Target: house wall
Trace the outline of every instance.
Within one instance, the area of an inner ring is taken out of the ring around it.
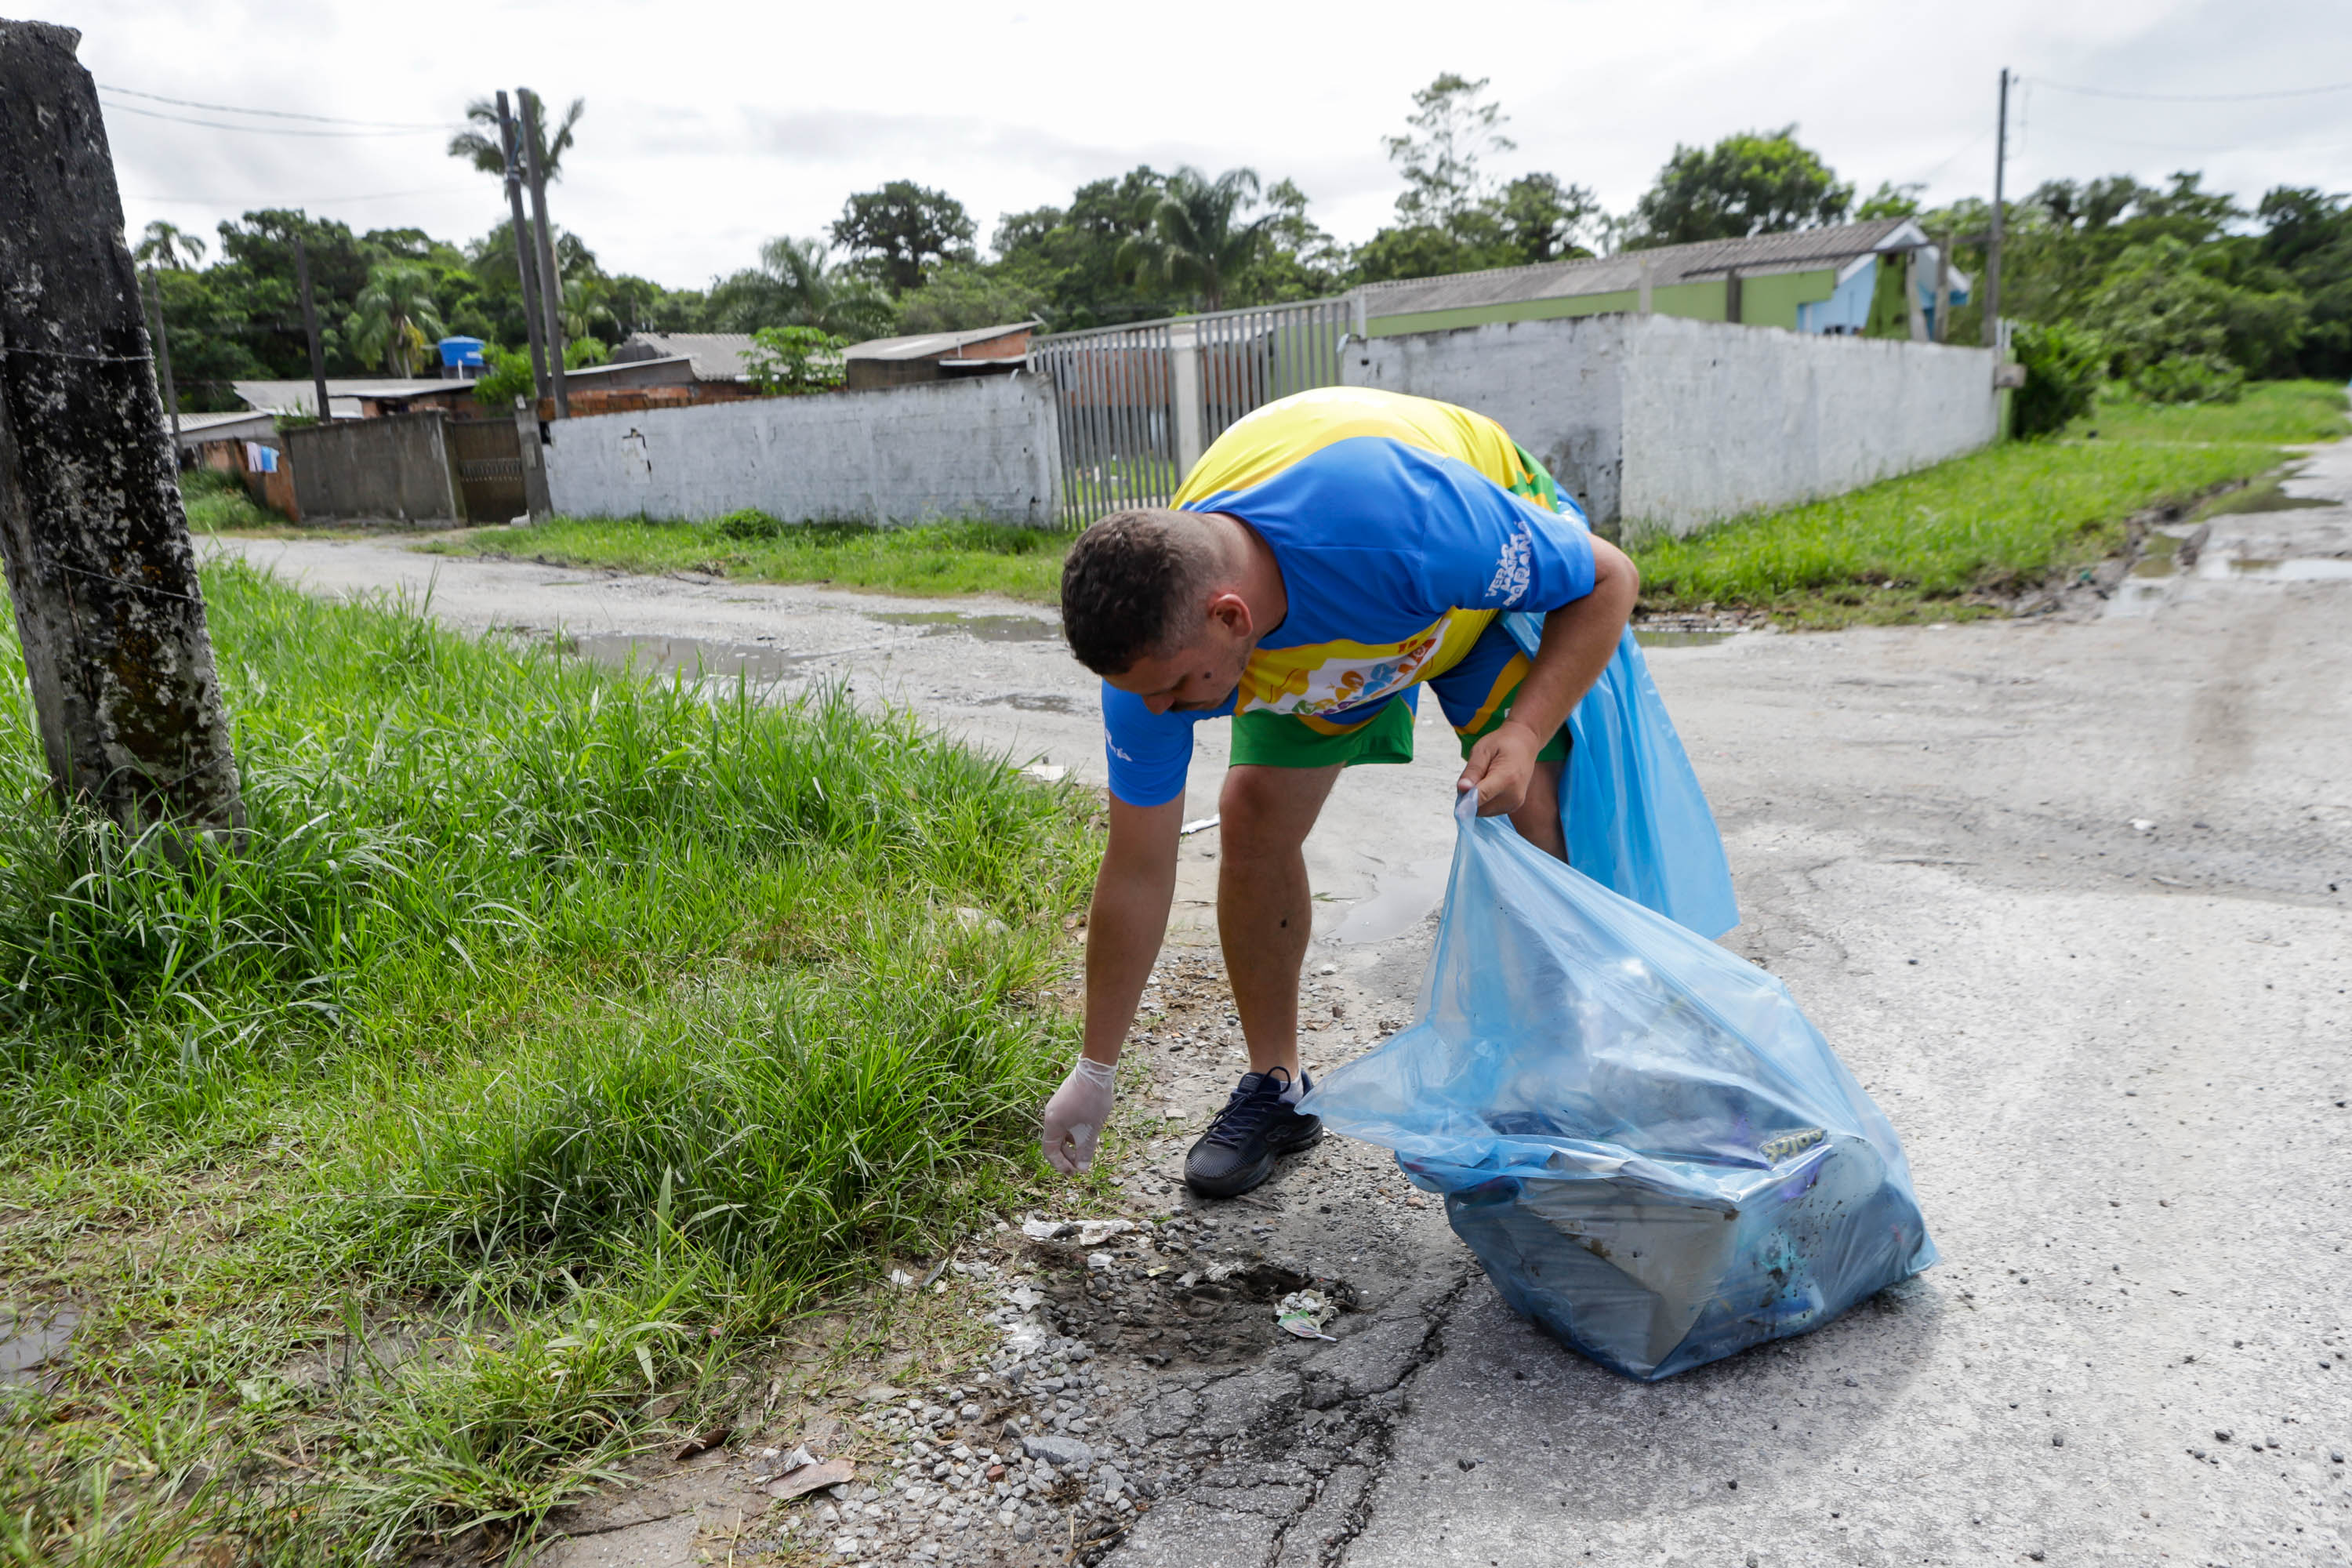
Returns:
[[[547,474],[554,510],[574,515],[705,519],[752,508],[782,519],[909,523],[941,518],[974,518],[1039,526],[1054,524],[1059,458],[1052,394],[1042,379],[1018,374],[878,390],[778,398],[556,421],[551,426]]]
[[[294,493],[302,521],[351,520],[458,522],[466,521],[456,476],[444,439],[444,416],[436,412],[338,421],[330,425],[299,426],[282,431],[285,448],[293,471]]]
[[[1368,317],[1365,331],[1372,338],[1450,330],[1506,321],[1566,319],[1639,310],[1638,289],[1584,295],[1500,302],[1447,310]],[[1828,299],[1837,287],[1835,268],[1743,277],[1742,315],[1745,324],[1797,328],[1800,306]],[[1727,313],[1726,283],[1718,279],[1653,286],[1651,306],[1654,314],[1722,322]]]
[[[1449,332],[1387,338],[1350,346],[1342,369],[1347,381],[1455,403],[1496,417],[1581,501],[1597,527],[1657,528],[1681,534],[1746,511],[1832,495],[1989,445],[1998,434],[1990,351],[1897,341],[1809,335],[1664,317],[1616,316],[1503,323]]]

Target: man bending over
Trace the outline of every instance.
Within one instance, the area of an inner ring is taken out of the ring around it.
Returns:
[[[1186,1184],[1202,1195],[1234,1196],[1265,1181],[1279,1156],[1316,1142],[1321,1123],[1294,1108],[1309,1085],[1298,1063],[1297,989],[1313,910],[1302,846],[1341,768],[1411,760],[1417,687],[1432,686],[1467,759],[1456,788],[1477,791],[1480,815],[1507,815],[1526,839],[1565,859],[1559,798],[1567,716],[1609,664],[1638,595],[1638,574],[1623,553],[1591,534],[1540,468],[1490,419],[1443,404],[1362,389],[1328,388],[1273,403],[1232,426],[1189,475],[1173,509],[1118,511],[1090,526],[1067,554],[1061,590],[1065,634],[1076,658],[1100,675],[1110,783],[1109,833],[1087,923],[1083,1054],[1044,1112],[1044,1152],[1057,1171],[1085,1170],[1111,1109],[1116,1062],[1162,940],[1171,903],[1193,724],[1230,714],[1233,761],[1221,795],[1218,930],[1251,1068],[1186,1159]],[[1544,634],[1530,661],[1499,623],[1506,610],[1540,613]]]

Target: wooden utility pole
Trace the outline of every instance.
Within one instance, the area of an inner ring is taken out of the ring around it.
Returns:
[[[515,247],[533,378],[535,398],[552,398],[546,363],[544,328],[531,227],[526,220],[522,197],[521,163],[517,127],[509,110],[507,93],[501,89],[495,95],[505,159],[504,185],[510,210],[510,224]]]
[[[133,832],[158,822],[235,837],[247,823],[198,578],[157,393],[136,269],[124,242],[120,198],[93,79],[77,62],[78,30],[36,22],[0,21],[0,547],[50,778],[60,799],[83,799]]]
[[[295,237],[295,250],[300,305],[314,385],[317,417],[321,424],[331,423],[332,415],[324,366],[322,342],[318,324],[305,244],[299,230]]]
[[[564,344],[561,321],[562,284],[547,209],[545,175],[540,153],[543,130],[537,96],[527,89],[519,89],[526,172],[530,183],[541,268],[550,376],[557,418],[569,418],[564,358]]]
[[[172,368],[160,279],[152,268],[145,276],[153,299],[154,340],[171,431],[174,466],[176,470],[182,434],[179,407]]]
[[[1982,341],[1985,346],[1998,348],[2000,266],[2005,221],[2004,191],[2006,153],[2006,113],[2011,74],[2005,67],[2000,73],[1996,144],[1996,163],[1984,280]]]

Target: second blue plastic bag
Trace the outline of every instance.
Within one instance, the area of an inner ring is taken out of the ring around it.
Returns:
[[[1302,1106],[1337,1131],[1393,1149],[1409,1180],[1445,1198],[1449,1220],[1511,1307],[1600,1363],[1636,1379],[1660,1379],[1768,1340],[1805,1332],[1936,1261],[1895,1131],[1776,979],[1674,921],[1619,895],[1524,842],[1504,819],[1472,816],[1465,796],[1446,904],[1417,1021],[1363,1058],[1327,1073]]]

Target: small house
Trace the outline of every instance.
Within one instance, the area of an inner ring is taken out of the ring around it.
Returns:
[[[869,390],[986,374],[1010,374],[1022,366],[1033,334],[1041,323],[1034,320],[973,329],[877,339],[854,344],[845,350],[847,390]]]

